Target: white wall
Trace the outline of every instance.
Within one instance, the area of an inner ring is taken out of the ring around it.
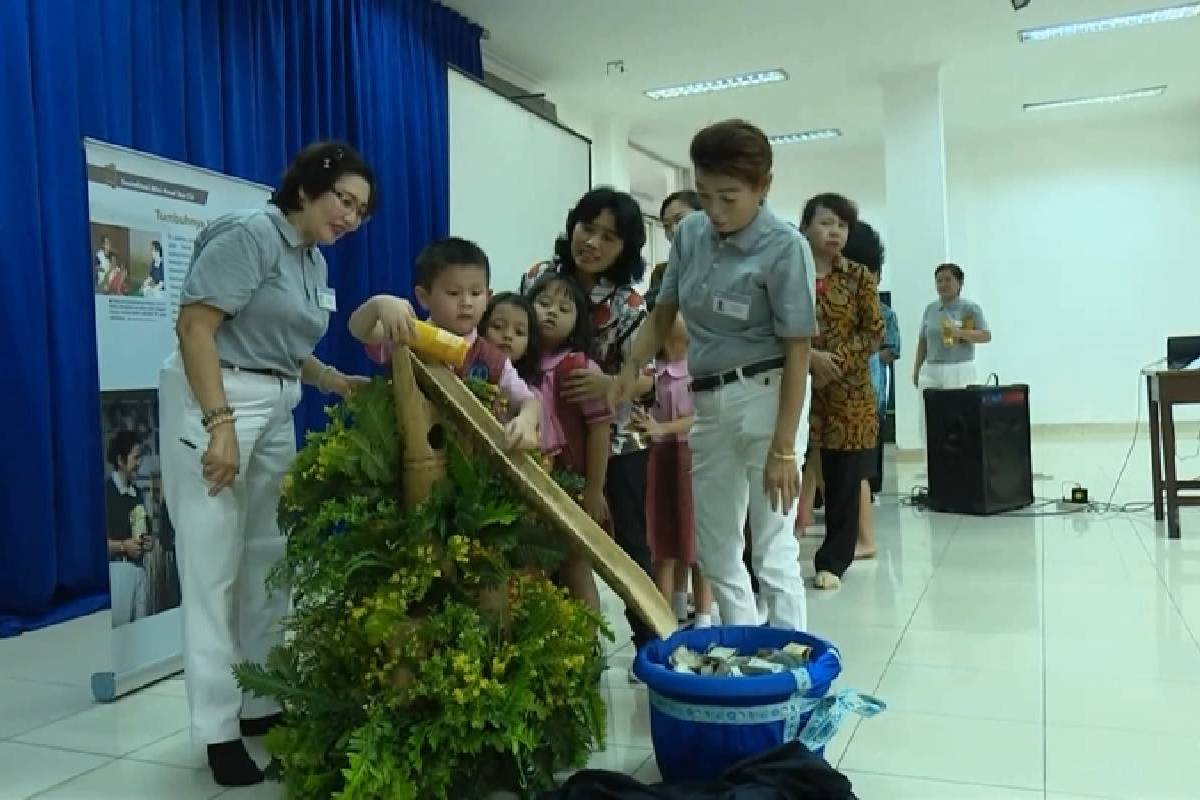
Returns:
[[[453,70],[449,74],[450,231],[474,239],[487,252],[492,265],[492,287],[498,290],[515,289],[526,269],[549,256],[569,210],[588,189],[590,156],[586,142]],[[504,191],[519,191],[518,202],[497,200]]]
[[[948,144],[951,255],[968,272],[964,293],[982,304],[995,333],[994,343],[979,349],[981,371],[998,373],[1003,381],[1031,385],[1031,418],[1035,424],[1133,422],[1138,406],[1137,369],[1165,355],[1166,336],[1200,334],[1200,272],[1196,234],[1200,227],[1200,120],[1160,120],[1102,128],[1058,124],[1044,130],[964,141],[952,139]],[[794,220],[807,197],[828,190],[843,192],[858,202],[864,217],[886,235],[882,150],[828,151],[808,155],[780,150],[771,202],[778,212]],[[907,350],[900,374],[911,368],[916,320],[900,320]],[[932,266],[887,263],[882,284],[888,289],[888,270],[915,269],[930,272],[929,299],[933,299]]]
[[[774,178],[768,201],[775,213],[798,225],[803,206],[811,196],[826,192],[836,192],[850,197],[859,205],[861,216],[886,237],[887,227],[882,146],[845,150],[837,148],[835,144],[822,142],[784,146],[775,148]]]
[[[1031,385],[1031,413],[1034,423],[1130,422],[1137,412],[1138,368],[1164,356],[1167,335],[1200,333],[1200,274],[1195,237],[1200,219],[1200,123],[1173,121],[1108,128],[1057,128],[1031,135],[996,137],[950,148],[951,255],[969,271],[966,292],[983,304],[996,335],[981,364],[1007,381],[1023,381]]]

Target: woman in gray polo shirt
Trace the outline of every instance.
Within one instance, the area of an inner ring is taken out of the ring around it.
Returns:
[[[658,352],[678,313],[682,311],[689,333],[688,361],[693,377],[696,417],[690,436],[696,537],[701,568],[711,581],[725,624],[756,625],[760,620],[744,561],[743,525],[749,512],[754,567],[772,627],[805,629],[806,610],[798,544],[793,534],[799,485],[796,454],[804,452],[808,430],[806,415],[810,340],[816,333],[813,255],[798,229],[774,215],[763,203],[771,184],[772,150],[764,133],[746,121],[730,120],[707,127],[694,137],[690,150],[704,214],[691,214],[679,224],[655,309],[641,329],[613,393],[616,400],[631,394],[641,367]]]
[[[965,276],[961,266],[947,262],[935,268],[935,280],[938,299],[927,306],[923,314],[913,373],[913,384],[918,388],[920,412],[919,424],[923,436],[925,428],[924,392],[928,389],[953,389],[968,386],[977,380],[975,361],[975,345],[990,343],[992,336],[980,305],[960,296]]]
[[[279,622],[287,610],[288,596],[265,589],[266,573],[283,555],[284,541],[276,521],[281,483],[296,454],[292,411],[301,398],[301,381],[344,397],[363,379],[344,375],[312,355],[336,305],[319,245],[330,245],[358,228],[372,211],[377,200],[373,174],[359,154],[346,144],[324,142],[311,145],[294,158],[267,208],[226,215],[213,221],[199,233],[182,291],[177,325],[178,347],[161,371],[159,403],[166,502],[175,530],[182,594],[185,675],[194,743],[205,745],[215,781],[224,786],[248,785],[264,780],[240,737],[261,735],[279,720],[279,705],[242,694],[232,675],[232,666],[243,661],[264,662],[270,648],[281,641]]]

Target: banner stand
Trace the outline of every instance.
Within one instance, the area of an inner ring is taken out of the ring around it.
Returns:
[[[173,677],[182,673],[183,664],[181,656],[177,655],[153,663],[142,665],[120,675],[110,671],[93,673],[91,677],[91,686],[94,699],[100,703],[111,703],[119,698],[164,679]]]
[[[182,634],[181,595],[173,526],[166,505],[160,463],[158,388],[160,368],[176,348],[175,324],[183,282],[189,268],[197,233],[211,221],[232,211],[263,208],[271,195],[269,187],[92,139],[83,140],[89,220],[89,254],[79,265],[78,279],[88,281],[94,293],[103,471],[96,479],[104,485],[105,515],[103,529],[94,534],[106,538],[112,614],[112,670],[93,672],[90,683],[95,701],[106,703],[182,671]]]

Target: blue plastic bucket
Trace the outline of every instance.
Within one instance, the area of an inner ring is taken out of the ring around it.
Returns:
[[[736,762],[798,739],[819,755],[844,716],[852,712],[872,716],[884,707],[878,700],[845,692],[827,698],[831,685],[841,671],[840,653],[830,642],[802,632],[764,627],[728,626],[678,632],[669,638],[649,643],[638,653],[633,672],[646,684],[649,692],[651,735],[660,772],[665,782],[714,780]],[[703,653],[712,645],[730,646],[747,655],[763,648],[779,649],[792,642],[812,647],[812,658],[805,668],[776,674],[737,678],[704,676],[674,672],[669,665],[670,654],[681,645]]]

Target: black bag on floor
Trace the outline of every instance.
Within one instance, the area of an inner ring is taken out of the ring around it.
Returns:
[[[586,770],[575,775],[557,790],[539,795],[540,800],[856,800],[849,780],[820,757],[813,754],[800,742],[791,742],[776,749],[745,760],[731,767],[716,782],[646,785],[627,775],[601,770]]]

